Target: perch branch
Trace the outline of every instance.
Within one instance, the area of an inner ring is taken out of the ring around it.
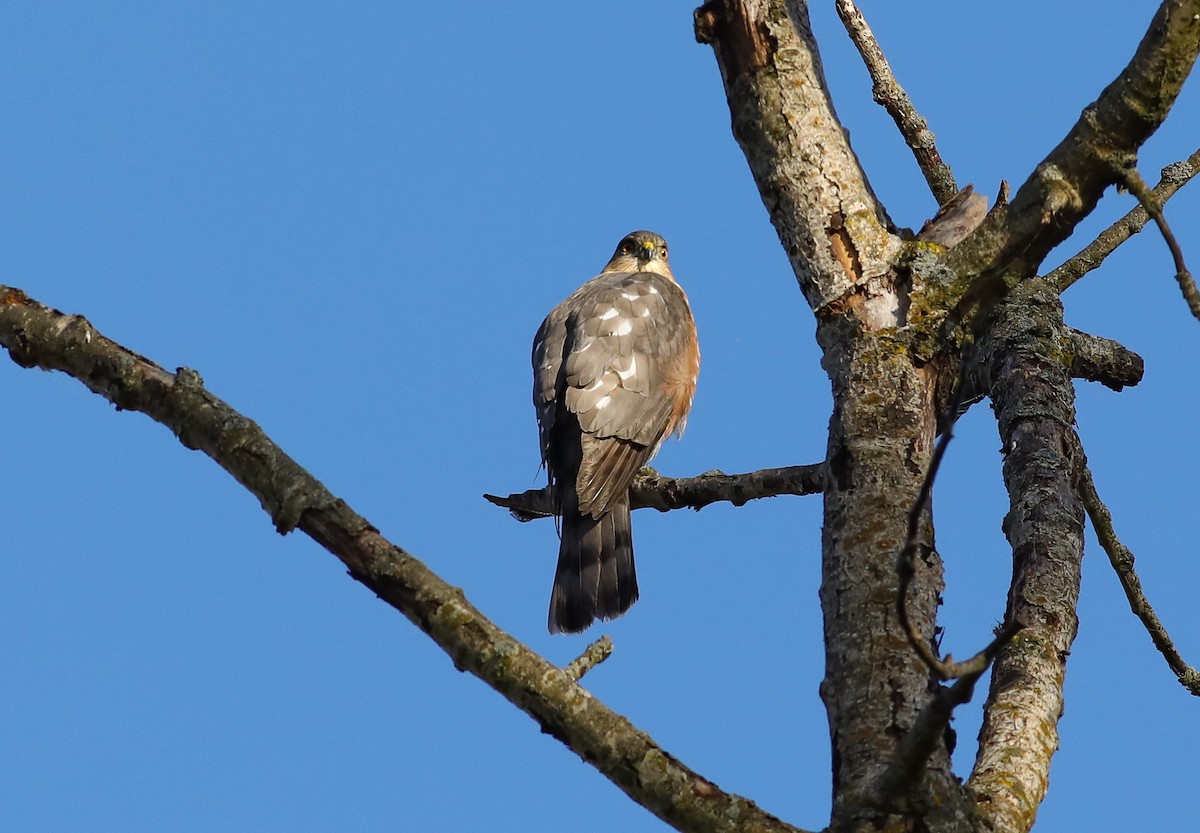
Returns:
[[[935,138],[926,121],[916,110],[905,90],[896,80],[885,56],[863,15],[852,0],[837,0],[836,5],[838,14],[865,64],[873,84],[872,94],[875,101],[883,106],[895,122],[904,140],[911,150],[939,206],[944,205],[959,192],[950,166],[943,161],[935,145]]]
[[[819,493],[824,489],[825,467],[823,463],[760,470],[744,474],[728,475],[714,470],[694,477],[680,478],[663,477],[649,467],[645,467],[635,480],[631,492],[631,509],[653,508],[663,512],[684,508],[698,509],[716,502],[727,501],[739,506],[751,500],[784,495],[807,495]],[[503,497],[485,494],[485,499],[498,506],[509,509],[513,517],[522,522],[553,516],[554,509],[549,486]]]
[[[1141,231],[1149,220],[1149,215],[1140,204],[1113,224],[1082,250],[1046,275],[1044,279],[1060,293],[1064,291],[1089,272],[1097,268],[1122,244],[1135,234]],[[1184,185],[1200,172],[1200,148],[1188,158],[1164,167],[1159,182],[1151,192],[1157,205],[1163,205]]]
[[[1101,545],[1108,556],[1132,610],[1145,627],[1154,644],[1182,685],[1194,696],[1200,696],[1200,672],[1185,662],[1147,598],[1134,566],[1135,556],[1118,538],[1114,529],[1111,513],[1098,495],[1092,474],[1085,463],[1078,465],[1077,482],[1080,496]]]
[[[637,802],[677,829],[689,831],[730,830],[729,819],[737,819],[743,830],[795,831],[744,798],[726,793],[666,753],[648,737],[577,684],[571,677],[494,625],[468,602],[461,590],[446,583],[412,555],[393,544],[283,452],[252,422],[204,389],[197,373],[182,368],[174,374],[104,337],[82,317],[66,315],[36,302],[19,290],[0,286],[0,342],[19,365],[65,372],[122,409],[140,411],[170,429],[186,447],[203,451],[259,499],[282,533],[298,527],[342,561],[353,576],[413,622],[448,654],[457,668],[477,676],[601,772]]]

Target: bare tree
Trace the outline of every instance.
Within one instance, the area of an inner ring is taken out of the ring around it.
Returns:
[[[1066,660],[1075,632],[1085,516],[1090,517],[1138,616],[1182,685],[1200,695],[1200,675],[1182,659],[1147,601],[1089,473],[1074,423],[1072,378],[1091,379],[1117,389],[1140,381],[1141,360],[1116,342],[1065,327],[1058,295],[1152,219],[1170,248],[1185,302],[1200,318],[1200,296],[1161,210],[1167,199],[1199,170],[1200,152],[1165,170],[1156,188],[1144,183],[1136,167],[1138,147],[1163,123],[1200,50],[1200,0],[1164,1],[1130,62],[1008,199],[1007,188],[991,207],[969,187],[960,188],[852,1],[838,0],[838,10],[875,81],[875,93],[909,144],[942,210],[917,234],[895,227],[867,181],[832,106],[805,3],[795,0],[712,0],[696,11],[696,38],[714,48],[740,145],[813,315],[834,398],[826,458],[810,465],[731,476],[642,479],[634,504],[665,509],[785,493],[823,495],[822,584],[826,669],[822,690],[833,748],[833,830],[1027,831],[1047,791],[1049,762],[1056,748]],[[255,425],[209,392],[194,371],[170,372],[101,335],[85,319],[51,310],[16,288],[0,288],[0,341],[19,365],[65,371],[121,408],[140,411],[170,428],[185,446],[207,453],[258,498],[281,532],[299,528],[344,562],[351,574],[429,635],[463,669],[482,679],[653,813],[680,830],[797,830],[695,773],[582,688],[578,680],[610,650],[603,640],[565,669],[557,668],[488,621],[464,596],[379,532],[294,462]],[[1004,479],[1012,505],[1003,525],[1014,552],[1008,608],[994,640],[963,663],[939,654],[936,611],[943,585],[930,498],[939,462],[960,412],[983,396],[991,398],[1004,451]],[[1045,256],[1089,214],[1111,184],[1126,188],[1142,205],[1058,269],[1042,275]],[[964,784],[951,772],[949,718],[994,662],[975,765]],[[528,518],[546,513],[545,494],[536,492],[493,499]]]

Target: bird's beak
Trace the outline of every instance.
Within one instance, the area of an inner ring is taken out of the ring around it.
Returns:
[[[639,259],[647,262],[656,258],[657,256],[657,246],[651,241],[643,241],[641,251],[639,254]]]

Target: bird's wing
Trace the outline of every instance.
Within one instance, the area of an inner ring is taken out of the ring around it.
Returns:
[[[649,273],[605,273],[588,282],[552,311],[540,329],[534,343],[535,397],[545,456],[554,453],[554,444],[572,440],[553,431],[565,418],[579,426],[577,484],[580,511],[600,517],[617,498],[625,494],[637,471],[654,453],[679,409],[669,377],[679,362],[692,321],[680,289],[668,279]],[[550,455],[545,457],[553,479],[555,462]]]

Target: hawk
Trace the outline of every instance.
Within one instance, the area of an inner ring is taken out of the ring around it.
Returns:
[[[624,614],[638,597],[631,530],[629,490],[637,471],[654,456],[667,435],[682,434],[693,398],[700,361],[696,330],[688,299],[670,271],[666,240],[651,231],[636,231],[623,238],[601,273],[580,287],[550,312],[537,331],[532,347],[533,397],[539,429],[542,462],[547,468],[561,539],[548,619],[550,633],[584,631],[596,618],[611,619]]]

